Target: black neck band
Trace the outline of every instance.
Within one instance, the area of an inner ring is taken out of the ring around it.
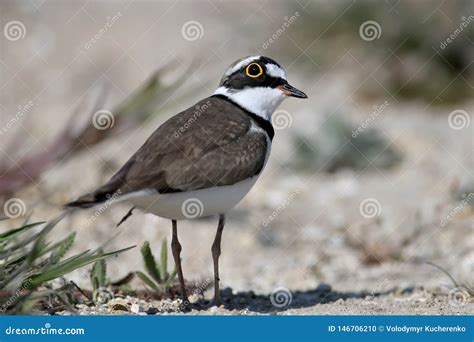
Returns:
[[[271,122],[265,119],[260,116],[253,113],[244,108],[230,99],[224,95],[220,94],[215,94],[217,95],[212,95],[212,97],[223,99],[230,102],[237,107],[243,111],[248,115],[256,122],[258,126],[264,130],[268,135],[271,141],[273,138],[275,133],[272,125]]]

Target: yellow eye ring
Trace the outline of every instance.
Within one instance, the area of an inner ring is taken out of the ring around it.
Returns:
[[[248,65],[245,70],[247,76],[252,78],[256,78],[262,75],[263,74],[263,70],[261,66],[257,63],[252,63]],[[250,72],[250,68],[253,66],[257,66],[259,71],[257,74],[251,74]]]

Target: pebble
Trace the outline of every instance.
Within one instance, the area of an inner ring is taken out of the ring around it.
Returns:
[[[217,313],[219,309],[217,306],[213,306],[208,310],[212,313]]]
[[[146,309],[146,314],[149,315],[154,315],[158,313],[160,311],[156,308],[151,307],[151,309],[150,307],[147,311]]]
[[[316,291],[323,292],[330,292],[332,291],[332,287],[329,285],[325,283],[320,283],[316,290]]]
[[[132,305],[130,311],[137,314],[141,313],[145,311],[144,308],[135,303],[133,304]]]
[[[125,305],[117,303],[112,306],[112,309],[116,311],[128,311],[128,309]]]

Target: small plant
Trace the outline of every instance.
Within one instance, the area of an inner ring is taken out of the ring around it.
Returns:
[[[94,263],[90,273],[90,278],[92,286],[93,291],[107,286],[107,273],[106,262],[104,259],[100,259],[102,260],[99,260]],[[103,254],[103,250],[102,252],[101,248],[98,252],[99,254]]]
[[[169,274],[167,267],[167,258],[168,254],[167,249],[167,241],[165,238],[162,243],[159,266],[158,266],[154,256],[151,251],[149,242],[146,240],[141,249],[145,267],[147,274],[140,271],[136,272],[137,276],[148,286],[154,290],[160,292],[165,292],[171,287],[176,277],[176,268]]]
[[[90,278],[92,286],[92,297],[93,303],[98,304],[105,304],[114,297],[113,291],[109,289],[110,282],[107,278],[107,270],[106,263],[105,259],[100,259],[94,263],[90,272]],[[103,254],[101,248],[98,252],[99,254]]]
[[[73,245],[76,234],[72,233],[63,239],[57,242],[48,241],[48,235],[65,215],[62,215],[48,223],[42,222],[27,224],[0,234],[0,290],[0,313],[7,313],[23,312],[31,310],[38,302],[57,302],[67,306],[71,304],[71,298],[70,294],[72,283],[64,281],[62,286],[54,289],[49,282],[54,279],[61,278],[67,274],[82,267],[133,248],[133,246],[119,250],[105,253],[100,249],[85,251],[66,258],[66,254]]]
[[[453,290],[459,290],[463,291],[467,294],[468,298],[474,297],[474,289],[470,287],[466,284],[460,284],[447,270],[440,266],[436,264],[431,262],[427,262],[427,264],[434,267],[442,272],[449,278],[453,285]]]
[[[107,275],[107,268],[106,259],[100,259],[94,263],[90,271],[90,278],[92,290],[92,298],[88,297],[95,304],[104,304],[113,299],[116,293],[120,292],[128,294],[134,294],[134,291],[128,286],[129,282],[133,279],[135,274],[131,272],[113,283]],[[97,253],[103,254],[102,248]]]

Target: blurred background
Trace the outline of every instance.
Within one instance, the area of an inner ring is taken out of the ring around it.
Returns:
[[[221,287],[266,294],[279,287],[306,292],[324,283],[339,291],[378,291],[419,287],[441,292],[450,282],[446,275],[426,263],[431,262],[443,267],[459,282],[474,288],[474,96],[474,4],[471,0],[437,1],[390,0],[382,1],[116,1],[2,0],[0,10],[0,197],[4,215],[13,219],[1,222],[2,230],[20,225],[30,214],[30,221],[44,221],[59,215],[63,204],[107,181],[115,172],[163,121],[213,92],[226,68],[239,57],[261,54],[277,60],[287,71],[290,83],[308,93],[308,101],[286,100],[273,117],[276,134],[268,167],[250,194],[231,212],[224,232],[221,265]],[[77,230],[75,251],[97,247],[120,233],[110,244],[116,248],[149,242],[157,255],[163,238],[171,236],[171,222],[137,212],[116,230],[115,225],[130,207],[119,203],[97,215],[94,209],[77,213],[60,222],[55,239]],[[185,278],[193,282],[212,277],[211,245],[217,223],[216,218],[179,222]],[[109,261],[109,276],[118,278],[143,267],[138,248]],[[79,284],[86,283],[87,268],[70,276]]]

